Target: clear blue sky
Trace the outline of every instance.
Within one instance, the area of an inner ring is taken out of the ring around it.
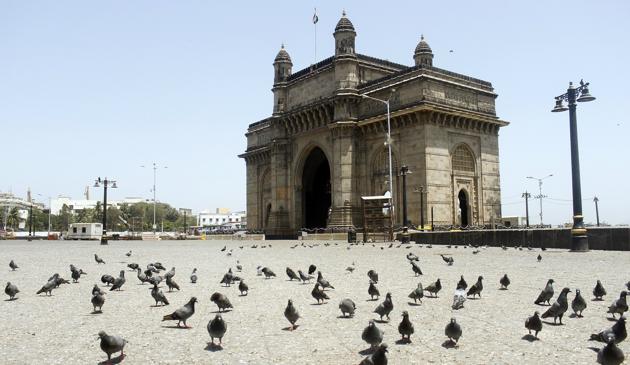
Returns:
[[[0,1],[0,144],[3,157],[0,172],[0,190],[25,195],[27,187],[44,196],[63,194],[78,198],[97,175],[117,178],[120,187],[110,197],[151,196],[152,171],[138,166],[154,161],[169,167],[158,174],[158,199],[195,210],[219,207],[245,209],[245,162],[235,157],[244,150],[246,125],[269,116],[272,109],[273,60],[282,41],[293,59],[295,72],[314,61],[313,7],[318,7],[318,59],[334,54],[332,33],[344,7],[357,30],[356,51],[412,66],[412,53],[422,33],[435,52],[434,66],[491,81],[498,95],[497,110],[499,117],[512,123],[500,132],[501,176],[504,215],[524,215],[524,204],[520,196],[525,189],[537,193],[537,183],[524,177],[555,174],[544,182],[544,193],[554,199],[544,202],[545,224],[569,221],[572,214],[568,113],[550,113],[554,97],[566,91],[569,81],[587,80],[597,101],[578,105],[578,117],[585,221],[594,222],[593,195],[600,197],[600,219],[614,224],[629,223],[628,158],[630,123],[626,113],[630,58],[628,17],[630,1],[537,2],[533,1],[394,1],[378,5],[365,1],[260,1],[242,2],[212,1]],[[534,202],[531,214],[534,222],[539,209]]]

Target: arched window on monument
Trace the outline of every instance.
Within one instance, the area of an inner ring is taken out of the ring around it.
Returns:
[[[458,171],[471,172],[475,172],[475,162],[473,154],[467,146],[461,143],[452,153],[452,169]]]

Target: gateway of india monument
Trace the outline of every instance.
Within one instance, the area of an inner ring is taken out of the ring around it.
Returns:
[[[247,132],[247,149],[240,157],[246,161],[247,221],[249,229],[265,230],[268,235],[290,236],[302,228],[337,228],[362,227],[361,197],[389,195],[389,156],[387,143],[388,117],[386,104],[370,98],[389,100],[391,121],[391,145],[393,180],[394,225],[403,225],[402,210],[403,200],[401,166],[406,165],[411,173],[406,176],[408,220],[419,225],[421,208],[427,223],[432,217],[435,225],[465,226],[490,224],[501,217],[498,133],[500,128],[509,124],[495,116],[495,94],[492,83],[435,67],[432,50],[422,36],[413,53],[414,66],[398,64],[358,53],[355,44],[356,30],[344,13],[334,29],[335,55],[294,73],[289,53],[282,47],[274,60],[273,111],[270,117],[249,125]]]

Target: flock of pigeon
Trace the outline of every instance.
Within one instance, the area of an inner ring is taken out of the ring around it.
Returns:
[[[613,301],[607,312],[615,321],[613,326],[591,335],[589,340],[602,342],[606,345],[598,350],[597,361],[603,364],[621,364],[624,360],[624,354],[617,344],[625,340],[627,336],[624,313],[628,311],[627,290],[622,290],[618,298]],[[536,340],[543,327],[542,319],[553,318],[553,323],[563,325],[562,320],[569,307],[568,296],[571,291],[568,287],[563,288],[553,303],[551,301],[554,295],[554,279],[550,279],[533,304],[547,307],[541,316],[538,310],[524,322],[528,333],[524,338],[532,341]],[[384,333],[375,323],[383,323],[385,317],[389,322],[394,306],[391,293],[387,292],[383,301],[372,310],[379,318],[368,322],[360,337],[370,346],[367,356],[359,365],[386,365],[388,361],[388,345],[383,342]],[[176,271],[174,266],[169,271],[159,262],[152,262],[144,269],[134,262],[126,266],[136,274],[139,283],[153,285],[150,293],[157,307],[171,305],[160,286],[163,281],[169,291],[181,289],[174,279]],[[331,299],[329,295],[335,288],[312,263],[305,272],[287,267],[285,271],[288,279],[309,284],[314,281],[311,295],[318,305]],[[220,313],[234,307],[227,296],[215,291],[209,298],[218,308],[218,314],[208,322],[207,328],[211,341],[208,345],[220,349],[227,330],[227,324]],[[482,297],[484,277],[480,275],[470,287],[462,275],[456,285],[452,306],[453,310],[461,309],[468,298]],[[124,347],[128,343],[126,339],[99,331],[100,347],[110,362],[112,354],[120,352],[120,361],[124,358]],[[177,321],[177,327],[188,327],[187,322],[195,313],[196,297],[191,297],[186,304],[173,312],[163,316],[162,321]],[[218,283],[227,287],[237,284],[241,296],[249,295],[249,287],[243,278],[239,276],[243,268],[237,259],[235,273],[230,267]],[[420,282],[407,296],[416,303],[426,297],[437,297],[442,289],[440,278],[425,287]],[[443,347],[456,347],[463,333],[462,328],[455,318],[450,318],[443,332],[448,339]],[[396,343],[411,343],[411,337],[414,333],[414,326],[407,311],[403,310],[398,329],[401,339]],[[102,275],[100,281],[111,291],[119,291],[126,283],[125,270],[121,270],[118,276]],[[52,291],[69,282],[56,272],[35,294],[52,295]],[[368,283],[368,294],[371,300],[378,300],[381,296],[378,286],[380,276],[373,268],[367,271]],[[284,310],[284,316],[290,324],[289,331],[296,330],[301,316],[290,298]],[[95,313],[102,313],[106,293],[96,283],[92,290],[91,302]],[[587,303],[580,290],[576,289],[571,304],[574,318],[581,318]],[[357,308],[352,298],[342,298],[339,303],[339,309],[343,317],[353,317]],[[405,256],[415,277],[423,275],[418,256],[410,252]],[[594,299],[601,301],[608,294],[603,285],[598,279],[592,292]],[[15,284],[8,282],[4,290],[11,301],[18,299],[19,290]],[[257,275],[270,279],[277,277],[271,268],[259,266],[256,270]],[[70,274],[74,283],[88,273],[70,264]],[[499,278],[500,290],[507,290],[511,282],[507,274]],[[454,264],[453,256],[441,255],[445,264],[450,266]],[[198,279],[196,267],[190,275],[190,282],[194,284]],[[12,259],[8,265],[13,272],[20,268]],[[94,258],[96,264],[105,264],[104,260],[95,253]],[[354,262],[345,269],[351,275],[356,269]],[[473,253],[481,252],[477,246],[465,246],[474,248]],[[319,245],[306,245],[302,243],[302,247],[313,247]],[[234,250],[230,250],[225,253],[230,257]],[[132,250],[125,255],[131,258]],[[223,247],[220,251],[225,252],[228,247]],[[538,255],[537,260],[541,262],[542,256]],[[630,291],[630,281],[626,285]],[[298,244],[289,248],[297,248]]]

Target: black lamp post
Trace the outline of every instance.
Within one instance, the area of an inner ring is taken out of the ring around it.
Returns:
[[[596,217],[597,227],[601,226],[600,225],[599,215],[598,206],[599,198],[595,196],[593,200],[595,204],[596,212]]]
[[[30,205],[29,216],[29,232],[28,241],[31,241],[33,236],[35,235],[33,227],[33,204],[31,201]]]
[[[404,227],[408,227],[409,221],[408,223],[407,214],[407,206],[406,185],[406,175],[411,173],[406,165],[402,165],[401,167],[400,174],[402,177],[402,193],[403,213],[402,211],[403,217],[403,225]]]
[[[571,232],[572,241],[571,246],[571,251],[589,251],[587,231],[584,225],[582,209],[581,187],[579,161],[576,109],[577,102],[586,102],[595,100],[595,97],[591,96],[588,89],[589,83],[580,82],[580,86],[576,88],[571,82],[566,93],[556,97],[556,104],[552,112],[561,112],[569,110],[571,154],[572,176],[573,208],[573,226]],[[564,106],[563,100],[568,101],[568,108]]]
[[[424,194],[427,192],[424,190],[424,186],[420,186],[414,191],[420,194],[420,231],[424,231],[425,222],[424,215]]]
[[[112,180],[108,180],[106,177],[103,181],[99,176],[95,182],[94,187],[98,187],[102,184],[104,189],[103,206],[103,215],[102,224],[103,228],[102,231],[101,244],[104,245],[108,244],[106,224],[107,224],[107,191],[108,187],[117,188],[116,181]]]

